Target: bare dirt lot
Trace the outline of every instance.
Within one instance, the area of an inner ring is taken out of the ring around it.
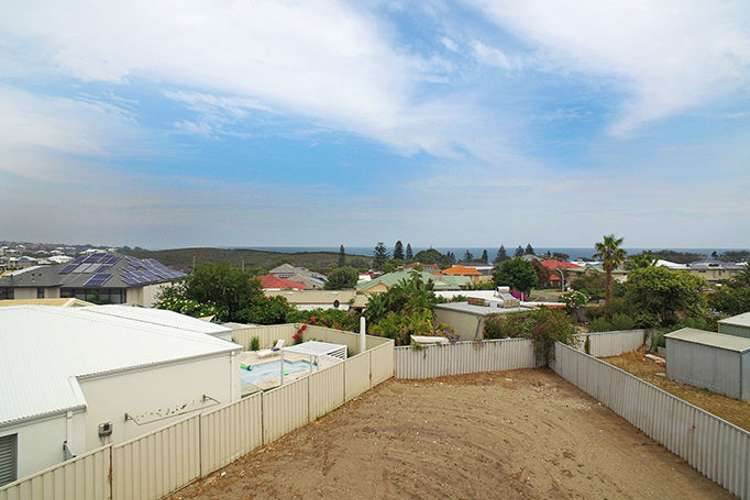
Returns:
[[[688,465],[550,371],[522,370],[511,372],[463,376],[423,381],[389,381],[327,416],[243,458],[215,474],[176,493],[173,498],[208,499],[297,498],[523,498],[595,498],[600,499],[645,498],[653,499],[732,498],[728,493],[693,470]]]
[[[746,430],[750,431],[750,402],[733,399],[707,390],[669,380],[665,375],[666,367],[646,358],[643,351],[637,351],[623,354],[615,357],[603,358],[603,360],[627,371],[673,394]]]

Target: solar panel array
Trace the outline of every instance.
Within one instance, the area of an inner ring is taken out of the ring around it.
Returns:
[[[127,284],[131,286],[143,285],[151,283],[169,281],[184,277],[185,273],[173,270],[153,259],[134,259],[127,256],[128,262],[128,266],[122,270],[121,275],[123,281]]]
[[[112,268],[122,257],[126,262],[119,273],[123,282],[130,286],[139,286],[184,278],[184,273],[171,269],[154,259],[139,259],[128,256],[123,257],[108,253],[101,252],[77,257],[60,270],[60,274],[93,274],[82,286],[89,287],[103,286],[113,276]]]
[[[110,266],[116,263],[120,257],[109,253],[100,252],[94,254],[79,256],[77,257],[60,270],[60,274],[79,273],[91,273],[99,270],[102,265]]]

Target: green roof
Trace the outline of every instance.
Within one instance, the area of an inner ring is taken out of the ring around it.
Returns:
[[[458,290],[471,283],[471,278],[463,276],[453,276],[437,275],[423,271],[419,273],[423,281],[432,280],[435,290]],[[365,291],[379,284],[383,284],[389,288],[403,280],[407,280],[414,271],[395,271],[397,272],[387,273],[371,280],[367,281],[362,281],[357,284],[357,290]]]

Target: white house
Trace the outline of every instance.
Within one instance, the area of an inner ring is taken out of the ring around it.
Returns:
[[[122,442],[213,406],[240,398],[240,380],[237,354],[242,347],[201,331],[207,327],[226,328],[172,313],[161,315],[152,311],[121,306],[69,308],[37,306],[19,306],[0,308],[0,438],[0,484],[4,484],[105,444]]]

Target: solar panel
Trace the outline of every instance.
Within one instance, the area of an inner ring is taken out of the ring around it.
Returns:
[[[111,278],[112,274],[108,273],[96,273],[92,277],[88,279],[84,286],[90,287],[97,286],[101,286],[105,283]]]
[[[65,274],[69,273],[79,265],[77,264],[68,264],[68,265],[62,268],[60,272],[60,274]]]

